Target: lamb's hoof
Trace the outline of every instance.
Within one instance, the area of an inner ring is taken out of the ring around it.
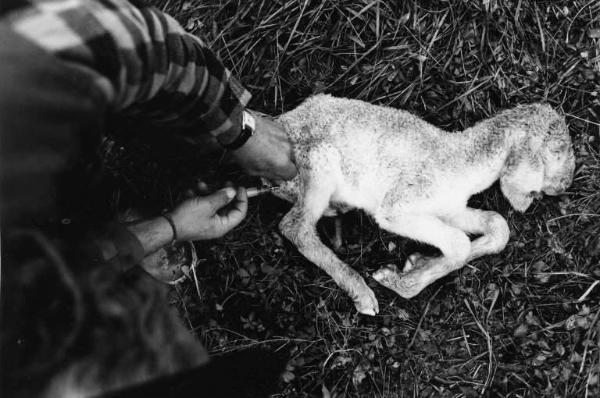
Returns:
[[[336,234],[331,240],[332,247],[335,252],[339,251],[342,247],[343,244],[341,236],[339,236]]]
[[[415,269],[416,269],[420,268],[426,264],[427,258],[424,256],[418,253],[414,253],[408,257],[406,261],[403,269],[403,273],[407,273]]]
[[[389,264],[376,271],[373,275],[374,279],[383,286],[393,291],[405,299],[409,299],[414,297],[421,292],[422,288],[420,281],[415,271],[404,273],[399,273],[397,267],[393,264]]]
[[[372,275],[375,280],[381,284],[384,280],[389,279],[391,279],[398,276],[400,273],[396,265],[394,264],[386,264],[378,270]]]
[[[379,311],[378,302],[374,293],[363,281],[364,284],[358,296],[354,301],[355,306],[358,312],[365,315],[375,316]]]
[[[339,251],[342,247],[343,243],[342,234],[342,227],[341,220],[337,215],[337,211],[335,214],[336,218],[334,220],[335,229],[333,237],[330,237],[329,239],[332,245],[332,247],[335,252]]]
[[[414,273],[409,273],[401,276],[397,284],[397,288],[395,290],[397,294],[406,299],[410,299],[418,295],[423,289],[419,280],[415,277]]]
[[[399,279],[400,272],[398,270],[395,264],[387,264],[382,267],[374,273],[373,273],[372,277],[379,283],[385,287],[390,289],[395,290],[395,287],[394,287]]]

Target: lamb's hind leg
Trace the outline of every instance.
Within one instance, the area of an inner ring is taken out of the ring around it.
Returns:
[[[463,211],[445,219],[449,224],[467,233],[483,235],[471,242],[471,250],[467,262],[484,255],[498,253],[504,249],[508,241],[510,232],[506,220],[499,214],[493,211],[485,211],[467,208]]]
[[[413,254],[407,261],[404,273],[399,273],[395,266],[386,266],[374,273],[373,277],[381,284],[405,298],[411,298],[415,296],[431,283],[455,270],[460,268],[465,264],[471,249],[470,241],[466,234],[460,230],[446,224],[436,217],[427,215],[407,215],[392,220],[388,217],[377,217],[377,221],[381,227],[394,233],[419,241],[430,244],[440,249],[442,253],[442,257],[425,257],[419,254]]]
[[[335,256],[333,252],[322,243],[317,234],[316,227],[317,222],[328,205],[331,194],[331,184],[317,183],[314,179],[305,182],[303,197],[299,199],[289,212],[285,215],[280,224],[280,230],[298,249],[307,259],[321,268],[353,299],[356,308],[361,314],[374,315],[378,313],[378,303],[373,292],[366,284],[363,278],[354,270]]]

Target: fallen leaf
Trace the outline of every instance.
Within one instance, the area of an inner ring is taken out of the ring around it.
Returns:
[[[527,334],[528,330],[528,326],[525,324],[521,324],[515,329],[514,334],[515,337],[523,337]]]
[[[396,311],[398,319],[401,320],[405,321],[410,319],[410,316],[406,310],[399,308]]]
[[[249,272],[244,268],[239,268],[237,271],[238,276],[241,278],[249,278],[250,276]]]
[[[391,241],[390,241],[387,246],[387,249],[389,253],[393,252],[396,248],[397,247],[395,243]]]
[[[578,363],[582,361],[583,359],[581,355],[575,351],[573,351],[569,359],[571,363]]]
[[[352,381],[355,386],[357,386],[362,383],[362,382],[367,376],[366,372],[363,366],[359,365],[354,369],[352,377]]]
[[[534,270],[534,277],[538,282],[543,283],[547,283],[550,277],[547,272],[551,268],[548,264],[543,261],[538,261],[532,265],[532,269]]]
[[[587,33],[588,37],[593,38],[600,38],[600,28],[590,28]]]
[[[290,371],[288,370],[283,373],[282,378],[285,383],[289,383],[295,379],[295,375]]]
[[[528,325],[539,326],[540,326],[540,322],[538,318],[534,315],[532,311],[529,311],[526,316],[525,318]]]

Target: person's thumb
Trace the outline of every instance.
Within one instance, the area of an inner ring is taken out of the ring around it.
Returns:
[[[280,173],[280,177],[284,179],[285,180],[290,180],[294,178],[297,174],[297,169],[293,162],[288,162],[286,165],[281,168]]]
[[[230,187],[225,188],[221,189],[212,194],[207,197],[213,211],[215,212],[225,206],[232,201],[236,194],[235,189]]]

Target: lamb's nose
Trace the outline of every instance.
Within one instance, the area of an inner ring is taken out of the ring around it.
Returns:
[[[571,182],[572,181],[568,180],[567,181],[562,183],[557,187],[555,187],[554,192],[551,194],[555,196],[564,194],[565,193],[566,193],[568,187],[570,186]]]
[[[561,194],[564,190],[563,188],[557,185],[558,186],[548,186],[543,189],[543,192],[548,195],[553,196],[555,196]]]
[[[553,193],[550,194],[553,195],[559,195],[565,193],[567,189],[571,184],[572,182],[572,178],[570,177],[564,177],[557,186],[553,187]]]
[[[532,190],[531,196],[536,199],[539,200],[543,198],[543,194],[541,192],[533,191]]]

